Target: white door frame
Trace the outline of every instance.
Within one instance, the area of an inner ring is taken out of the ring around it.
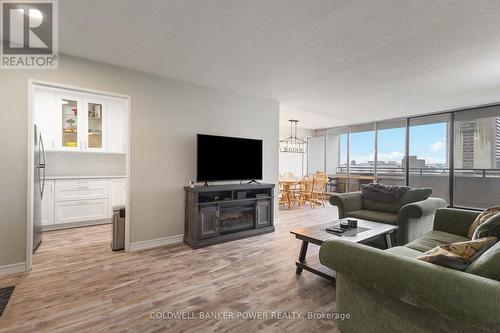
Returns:
[[[130,180],[131,176],[130,171],[131,123],[131,96],[127,95],[63,84],[32,79],[28,79],[28,132],[27,185],[27,218],[26,241],[26,271],[30,271],[32,267],[33,245],[33,199],[34,171],[33,167],[34,159],[34,133],[33,129],[34,123],[34,88],[38,86],[63,89],[81,93],[89,93],[109,97],[122,99],[126,101],[125,116],[125,131],[127,138],[126,163],[126,179],[127,183],[126,192],[125,245],[125,251],[130,252],[130,202],[131,184]]]

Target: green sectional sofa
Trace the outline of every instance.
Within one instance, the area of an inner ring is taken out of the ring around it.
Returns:
[[[403,245],[418,238],[432,229],[433,220],[436,209],[446,207],[446,201],[438,198],[429,198],[432,192],[432,189],[409,189],[397,202],[389,204],[373,202],[363,199],[361,192],[355,192],[332,195],[329,200],[332,205],[337,206],[340,219],[349,217],[396,225],[399,227],[396,234],[396,244]]]
[[[344,333],[359,332],[383,333],[396,332],[414,333],[427,332],[500,332],[500,241],[485,252],[463,272],[440,266],[416,259],[421,253],[441,244],[468,240],[467,233],[470,226],[479,213],[465,210],[443,208],[436,211],[433,230],[406,245],[383,250],[342,240],[325,241],[320,250],[320,259],[321,263],[337,272],[336,288],[337,312],[350,313],[351,319],[338,322],[338,327]],[[500,236],[498,228],[492,233]],[[491,219],[500,219],[500,213]]]

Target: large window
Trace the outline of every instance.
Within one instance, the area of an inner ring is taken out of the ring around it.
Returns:
[[[374,174],[374,165],[375,137],[374,124],[370,124],[366,125],[359,125],[350,127],[349,132],[349,164],[350,174],[363,174],[373,176]]]
[[[359,125],[350,127],[349,136],[349,180],[348,184],[349,191],[356,191],[360,189],[360,185],[373,182],[375,174],[375,160],[374,156],[375,150],[375,137],[374,124],[369,124],[367,125]]]
[[[450,204],[449,181],[449,130],[451,117],[449,113],[444,115],[422,117],[410,119],[409,136],[409,185],[413,187],[429,187],[433,189],[433,196],[443,198]]]
[[[500,108],[499,106],[459,112],[454,114],[454,205],[463,207],[486,208],[500,203]]]
[[[432,196],[445,199],[452,207],[482,209],[495,205],[500,202],[500,105],[453,112],[447,112],[434,115],[411,117],[407,119],[388,121],[328,129],[323,136],[310,140],[309,155],[311,162],[308,169],[310,173],[320,171],[324,167],[330,178],[331,192],[347,192],[358,191],[362,184],[374,181],[389,185],[408,185],[414,187],[428,187],[433,189]]]
[[[377,123],[377,182],[388,185],[406,185],[404,158],[405,160],[406,140],[406,120],[397,120]]]

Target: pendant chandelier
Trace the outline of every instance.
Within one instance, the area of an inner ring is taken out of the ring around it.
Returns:
[[[280,152],[295,153],[305,153],[307,146],[307,141],[302,139],[297,136],[298,120],[289,120],[290,124],[290,136],[285,139],[280,140]]]

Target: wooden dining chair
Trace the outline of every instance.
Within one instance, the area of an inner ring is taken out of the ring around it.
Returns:
[[[283,206],[287,204],[288,204],[287,190],[286,192],[282,183],[280,183],[279,186],[279,206]]]
[[[306,174],[302,179],[296,192],[296,196],[297,202],[299,207],[302,207],[305,203],[309,203],[313,207],[312,196],[313,184],[314,178],[312,175]]]
[[[313,204],[319,204],[323,206],[324,208],[326,201],[326,186],[328,179],[327,175],[325,173],[319,172],[314,175],[312,191],[312,198]]]

